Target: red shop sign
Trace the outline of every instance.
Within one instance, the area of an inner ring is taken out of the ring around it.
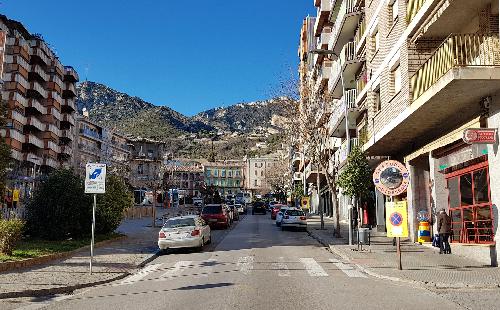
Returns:
[[[493,144],[497,142],[497,130],[488,128],[469,128],[464,130],[463,141],[468,144]]]

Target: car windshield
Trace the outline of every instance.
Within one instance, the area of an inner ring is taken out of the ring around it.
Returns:
[[[217,214],[222,213],[222,206],[220,205],[209,205],[204,207],[202,213],[205,214]]]
[[[195,226],[195,222],[193,218],[177,218],[173,219],[168,219],[164,226],[166,228],[177,228],[182,227]]]
[[[303,216],[304,214],[304,212],[300,210],[287,210],[286,215],[295,216]]]

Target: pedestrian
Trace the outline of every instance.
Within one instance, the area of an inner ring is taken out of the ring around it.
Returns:
[[[447,214],[445,208],[441,209],[437,218],[437,227],[439,235],[440,253],[441,254],[451,254],[451,248],[448,240],[450,236],[452,231],[451,228],[451,217]]]

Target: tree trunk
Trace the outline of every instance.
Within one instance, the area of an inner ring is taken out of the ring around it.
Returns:
[[[335,216],[336,220],[335,227],[335,237],[340,238],[341,238],[340,225],[340,209],[339,204],[337,200],[336,186],[334,182],[331,177],[330,178],[328,174],[326,174],[326,178],[327,182],[331,195],[332,202],[335,204]]]
[[[321,205],[320,186],[320,174],[319,176],[320,170],[320,166],[318,163],[317,168],[317,179],[316,177],[317,185],[318,204],[319,211],[320,213],[321,229],[324,229],[324,219],[323,208]]]

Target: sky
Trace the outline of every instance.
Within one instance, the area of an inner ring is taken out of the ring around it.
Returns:
[[[298,63],[297,53],[300,29],[304,16],[316,14],[312,0],[140,0],[83,0],[1,0],[0,12],[9,18],[20,21],[32,33],[40,33],[55,50],[64,65],[71,65],[78,71],[81,81],[88,80],[102,83],[117,90],[143,99],[157,105],[166,105],[186,115],[192,115],[211,108],[269,98],[282,80],[296,70]]]

